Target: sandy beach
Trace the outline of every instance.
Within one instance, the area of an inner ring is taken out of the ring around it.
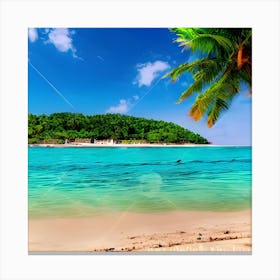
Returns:
[[[116,147],[114,148],[123,147],[187,147],[206,146],[214,146],[216,145],[208,144],[194,144],[190,143],[186,144],[153,144],[149,143],[141,144],[104,144],[84,143],[71,143],[67,144],[30,144],[27,146],[32,147],[44,147],[63,148],[71,148],[75,147],[86,148],[107,147]]]
[[[237,212],[214,212],[192,211],[178,211],[158,213],[136,213],[126,212],[107,214],[101,216],[81,218],[61,218],[29,219],[29,252],[87,252],[91,253],[106,252],[149,252],[153,251],[174,252],[241,252],[250,253],[252,248],[251,239],[251,210],[245,210]]]

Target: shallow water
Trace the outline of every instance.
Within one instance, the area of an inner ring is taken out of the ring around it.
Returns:
[[[29,217],[80,217],[118,211],[152,212],[176,210],[195,210],[228,211],[243,210],[251,207],[251,147],[188,147],[136,148],[132,147],[124,148],[51,148],[29,147],[29,172],[28,177],[29,199]]]

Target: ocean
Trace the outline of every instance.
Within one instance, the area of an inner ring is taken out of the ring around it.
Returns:
[[[132,212],[159,212],[179,210],[210,211],[237,211],[251,208],[252,164],[251,147],[207,147],[133,147],[69,148],[54,148],[28,147],[28,209],[30,218],[67,217],[87,217],[107,213],[127,211]]]

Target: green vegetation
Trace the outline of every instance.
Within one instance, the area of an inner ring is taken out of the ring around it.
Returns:
[[[177,103],[180,103],[194,94],[198,94],[196,99],[190,110],[189,115],[195,120],[200,120],[202,116],[207,115],[207,126],[212,127],[215,123],[223,111],[228,109],[232,100],[240,90],[241,83],[247,84],[251,94],[252,40],[252,30],[249,28],[173,28],[170,32],[174,32],[177,36],[176,42],[184,49],[189,49],[201,58],[192,62],[182,64],[168,73],[165,77],[170,76],[173,81],[186,72],[191,73],[193,77],[194,81],[181,95]]]
[[[56,113],[49,115],[41,115],[37,116],[32,114],[28,114],[28,140],[29,144],[40,143],[64,143],[65,139],[72,141],[78,138],[90,138],[92,142],[96,139],[113,139],[120,142],[127,143],[135,143],[135,141],[143,143],[186,143],[207,144],[208,142],[205,138],[171,122],[158,121],[117,114],[111,114],[87,116],[82,114],[64,113]]]

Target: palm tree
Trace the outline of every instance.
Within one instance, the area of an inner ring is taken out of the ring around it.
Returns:
[[[180,103],[189,97],[194,94],[198,94],[196,99],[190,110],[189,115],[195,120],[200,120],[202,116],[207,115],[207,126],[212,127],[215,123],[223,111],[228,109],[233,98],[239,93],[240,89],[241,83],[247,85],[251,94],[251,56],[252,32],[250,28],[174,28],[170,30],[177,35],[176,43],[183,47],[183,51],[188,48],[193,52],[200,53],[200,58],[190,63],[183,63],[168,73],[163,77],[170,77],[173,82],[185,72],[192,73],[194,81],[181,95],[177,102]]]

